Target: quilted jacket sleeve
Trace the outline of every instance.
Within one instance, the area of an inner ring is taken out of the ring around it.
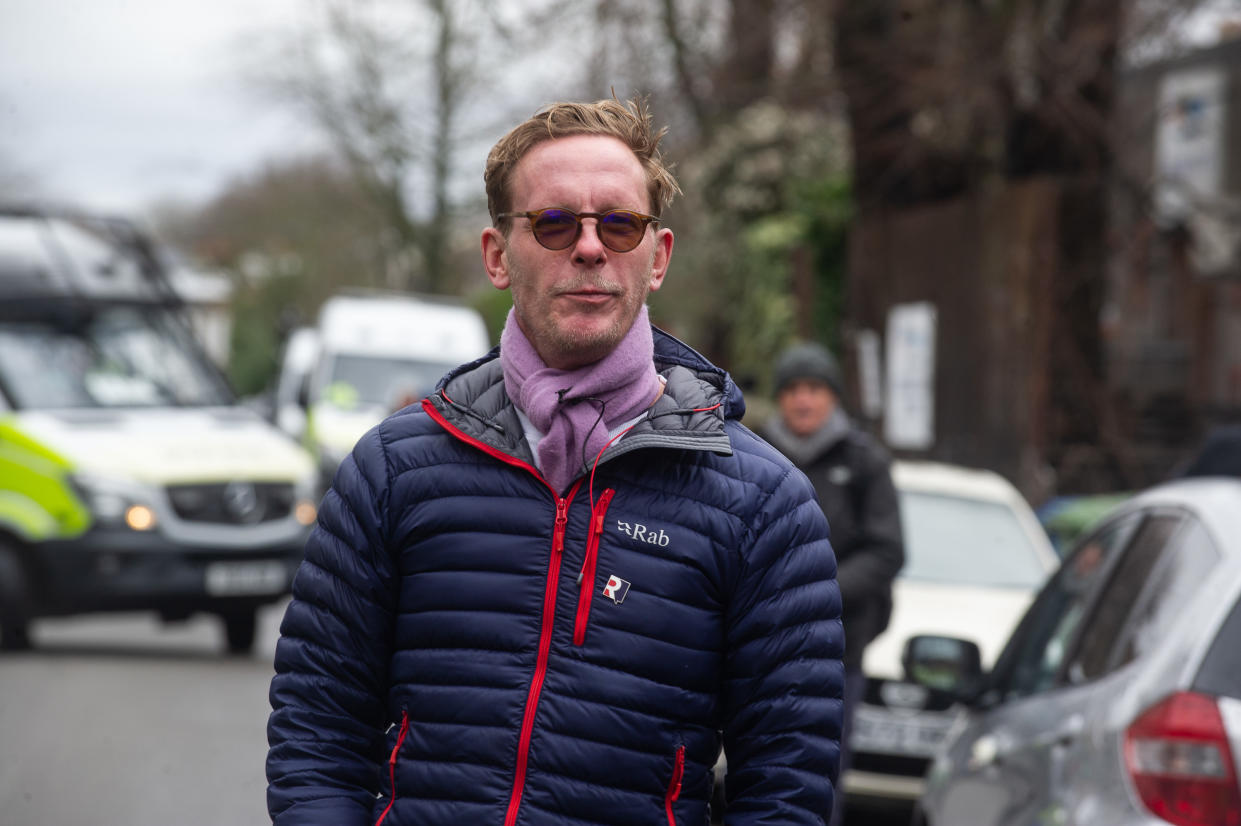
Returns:
[[[321,505],[318,523],[307,544],[305,557],[293,582],[293,599],[282,622],[270,695],[273,711],[268,722],[268,808],[275,824],[350,826],[369,823],[377,794],[385,724],[384,695],[392,636],[395,576],[384,533],[388,483],[383,446],[377,428],[364,437],[342,465]]]
[[[726,823],[734,826],[745,824],[821,824],[830,812],[839,757],[843,686],[841,604],[825,519],[809,483],[801,473],[790,469],[759,510],[751,543],[743,552],[743,566],[729,610],[724,705],[724,743],[728,762]]]

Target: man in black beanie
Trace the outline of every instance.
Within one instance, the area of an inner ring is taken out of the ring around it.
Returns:
[[[838,563],[837,577],[842,596],[846,646],[844,660],[846,678],[840,773],[842,785],[852,756],[846,740],[851,732],[854,710],[861,701],[865,686],[861,660],[866,645],[886,628],[890,616],[892,583],[904,560],[904,546],[896,492],[891,478],[889,454],[875,439],[853,425],[843,407],[843,377],[837,361],[826,348],[816,343],[794,345],[782,353],[775,366],[775,390],[779,413],[766,423],[762,435],[810,478],[827,519]],[[837,793],[831,824],[840,824],[843,794]]]

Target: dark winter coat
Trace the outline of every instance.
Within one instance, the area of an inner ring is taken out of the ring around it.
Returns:
[[[843,411],[837,410],[820,433],[799,441],[775,419],[763,429],[763,435],[786,454],[809,477],[829,524],[831,543],[837,559],[837,578],[842,598],[846,646],[845,662],[847,669],[860,671],[864,648],[887,627],[892,608],[892,584],[904,561],[904,543],[897,496],[891,477],[889,456],[886,450],[868,434],[852,426]]]
[[[656,330],[656,363],[668,386],[647,417],[605,452],[595,471],[559,498],[537,471],[494,353],[453,373],[430,399],[388,418],[360,441],[326,496],[281,629],[269,727],[269,807],[276,824],[351,826],[381,822],[386,826],[707,824],[712,771],[723,738],[729,758],[729,824],[818,824],[830,809],[840,729],[843,643],[834,561],[813,490],[780,454],[738,423],[744,404],[730,378],[684,345]]]

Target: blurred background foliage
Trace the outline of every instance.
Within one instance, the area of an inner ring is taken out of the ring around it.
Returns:
[[[769,367],[777,351],[794,338],[817,339],[840,349],[847,334],[847,240],[850,223],[862,210],[945,198],[993,185],[998,178],[1067,170],[1100,170],[1107,156],[1111,77],[1125,41],[1153,49],[1176,28],[1168,22],[1200,4],[1191,0],[1015,0],[1001,3],[963,0],[532,0],[502,4],[493,0],[327,0],[307,5],[301,27],[268,36],[243,68],[258,93],[302,116],[331,149],[324,156],[283,159],[231,183],[207,204],[166,205],[159,211],[162,233],[199,259],[229,271],[235,282],[235,325],[229,374],[242,394],[260,393],[272,381],[283,336],[296,324],[310,322],[325,297],[345,287],[369,287],[460,296],[483,312],[496,340],[510,299],[487,285],[478,254],[479,232],[487,220],[480,175],[485,151],[510,126],[552,100],[644,96],[670,130],[664,146],[686,193],[666,217],[678,240],[669,279],[651,301],[654,319],[733,372],[743,386],[767,393]]]

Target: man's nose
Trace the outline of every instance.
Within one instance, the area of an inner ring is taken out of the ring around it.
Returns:
[[[602,261],[606,254],[606,248],[603,244],[598,233],[599,223],[596,218],[584,218],[581,223],[581,229],[574,246],[573,257],[575,261],[590,265],[594,265]]]

